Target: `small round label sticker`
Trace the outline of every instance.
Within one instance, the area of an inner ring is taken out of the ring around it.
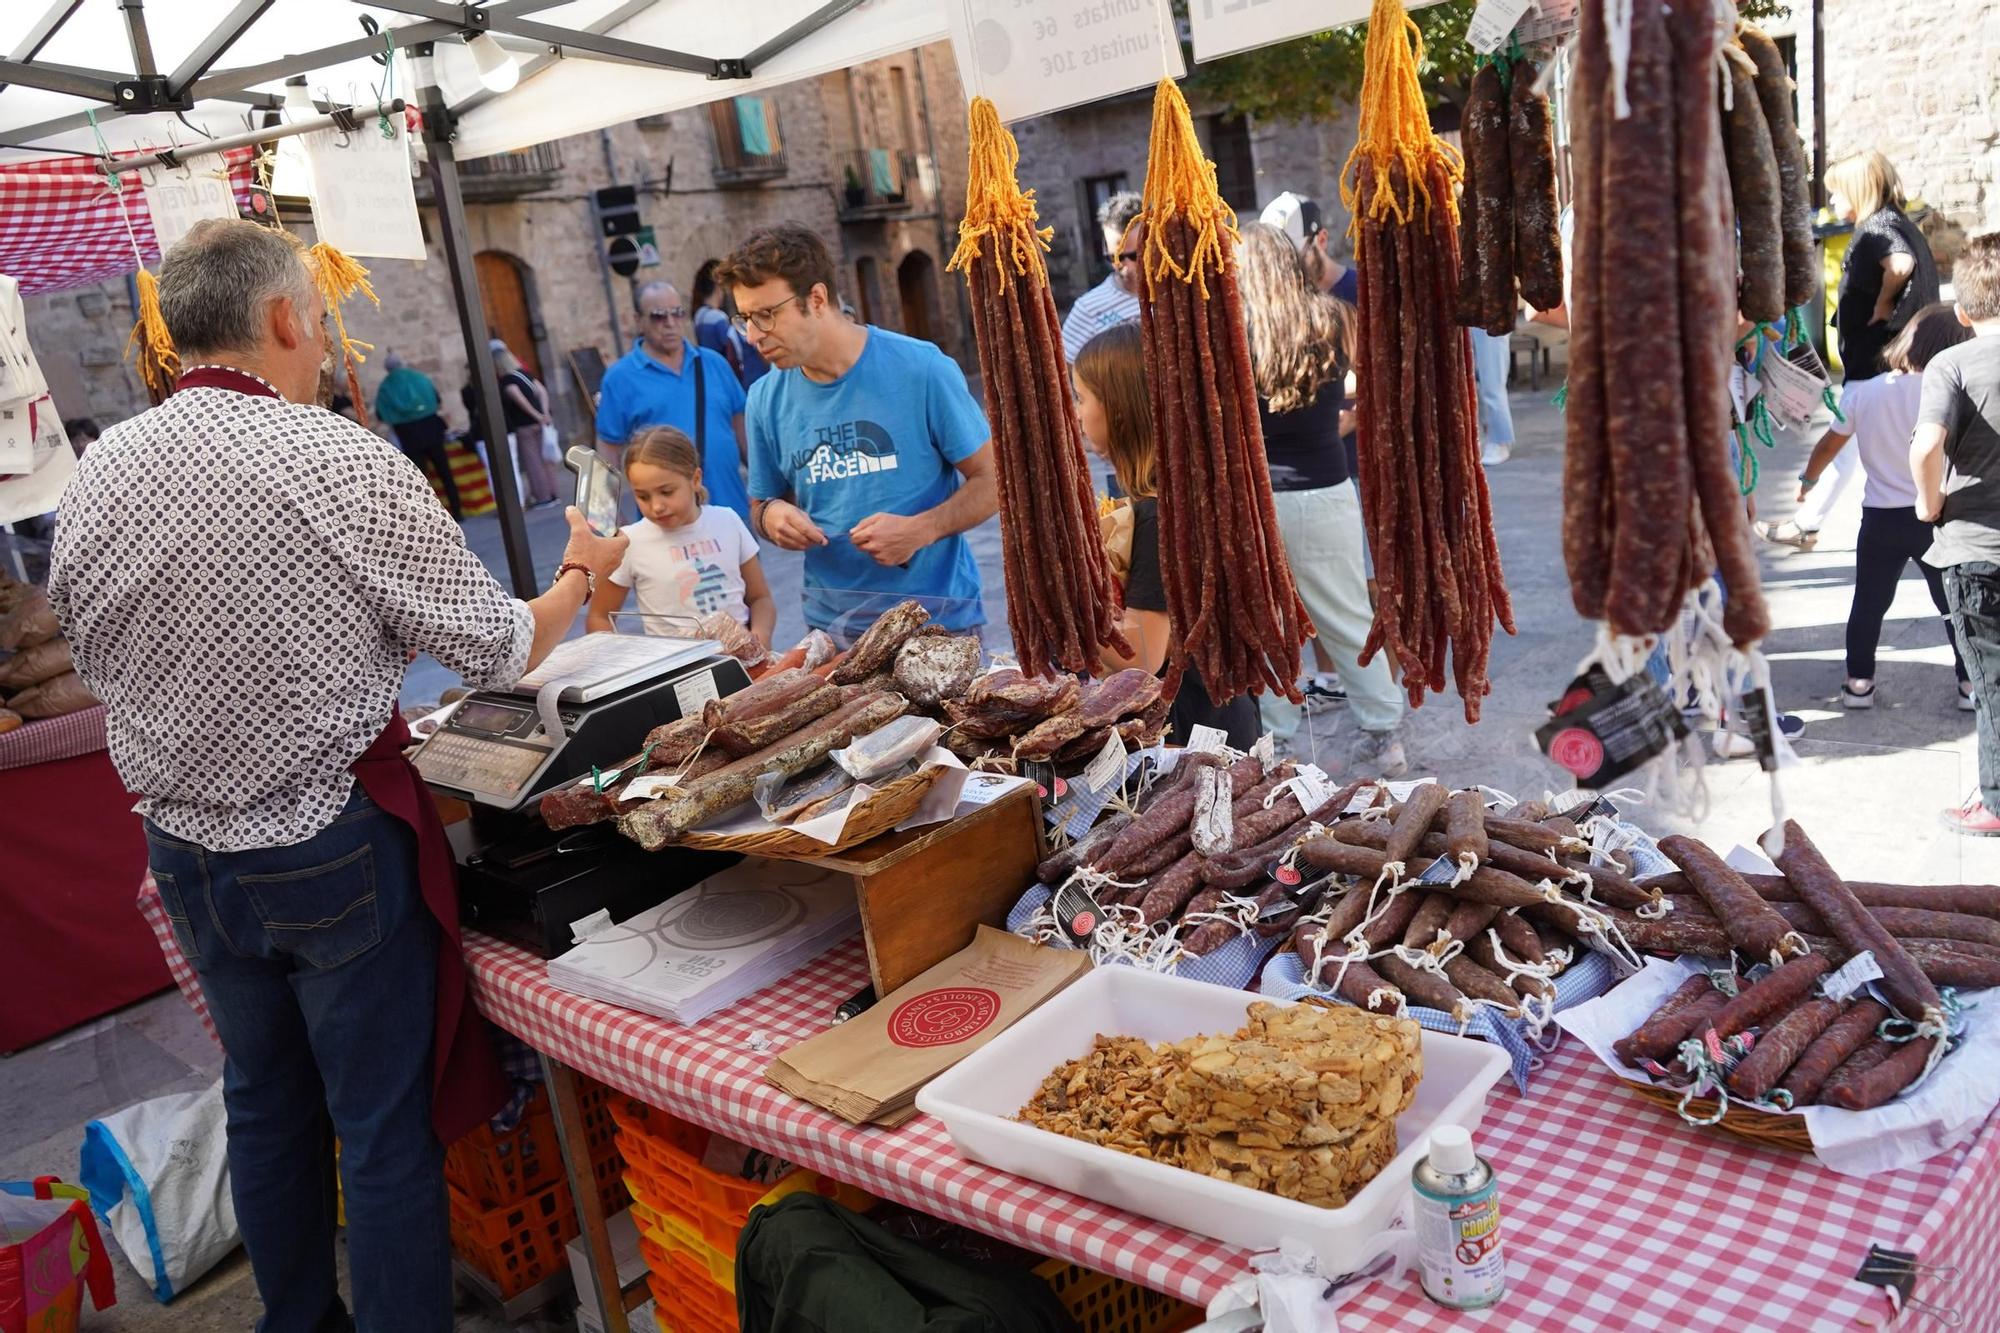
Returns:
[[[1295,868],[1289,865],[1280,865],[1274,873],[1273,878],[1280,884],[1288,887],[1298,885],[1302,879],[1301,873]]]
[[[1098,920],[1094,913],[1086,909],[1078,912],[1073,917],[1070,924],[1072,933],[1079,936],[1086,935],[1093,932]]]
[[[887,1033],[893,1043],[904,1048],[924,1048],[958,1043],[973,1037],[990,1025],[999,1012],[1000,998],[996,992],[982,987],[949,987],[922,993],[898,1005],[887,1021]]]
[[[1558,733],[1551,741],[1548,752],[1550,759],[1578,777],[1587,777],[1595,773],[1604,763],[1605,753],[1603,744],[1595,734],[1583,728],[1568,728]]]
[[[1055,793],[1058,800],[1066,798],[1069,788],[1067,781],[1058,776],[1055,780]]]

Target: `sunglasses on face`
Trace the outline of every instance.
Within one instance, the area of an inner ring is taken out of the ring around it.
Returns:
[[[650,322],[660,323],[677,321],[685,317],[686,311],[684,307],[677,306],[664,310],[650,310],[645,312],[645,318]]]

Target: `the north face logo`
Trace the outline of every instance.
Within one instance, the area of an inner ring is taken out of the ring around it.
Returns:
[[[882,427],[869,421],[854,421],[821,428],[816,432],[816,441],[806,453],[801,465],[809,484],[895,469],[899,465],[894,442]]]

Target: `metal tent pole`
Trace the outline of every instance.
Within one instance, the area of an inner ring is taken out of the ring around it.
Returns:
[[[453,153],[451,117],[432,69],[432,44],[426,43],[412,49],[415,74],[419,87],[433,196],[468,361],[484,426],[489,466],[511,581],[516,596],[526,600],[540,593],[508,443],[501,393],[488,345],[489,332],[480,297],[457,164]]]

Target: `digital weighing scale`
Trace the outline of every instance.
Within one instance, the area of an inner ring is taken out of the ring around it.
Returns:
[[[622,921],[736,861],[736,856],[688,852],[647,853],[607,824],[556,833],[542,824],[534,807],[542,795],[598,769],[610,769],[636,752],[648,732],[748,686],[746,669],[711,641],[598,633],[565,642],[512,688],[476,691],[463,700],[411,758],[429,787],[467,802],[473,817],[447,827],[459,867],[461,909],[467,923],[550,956],[571,946],[571,924],[601,909]]]

